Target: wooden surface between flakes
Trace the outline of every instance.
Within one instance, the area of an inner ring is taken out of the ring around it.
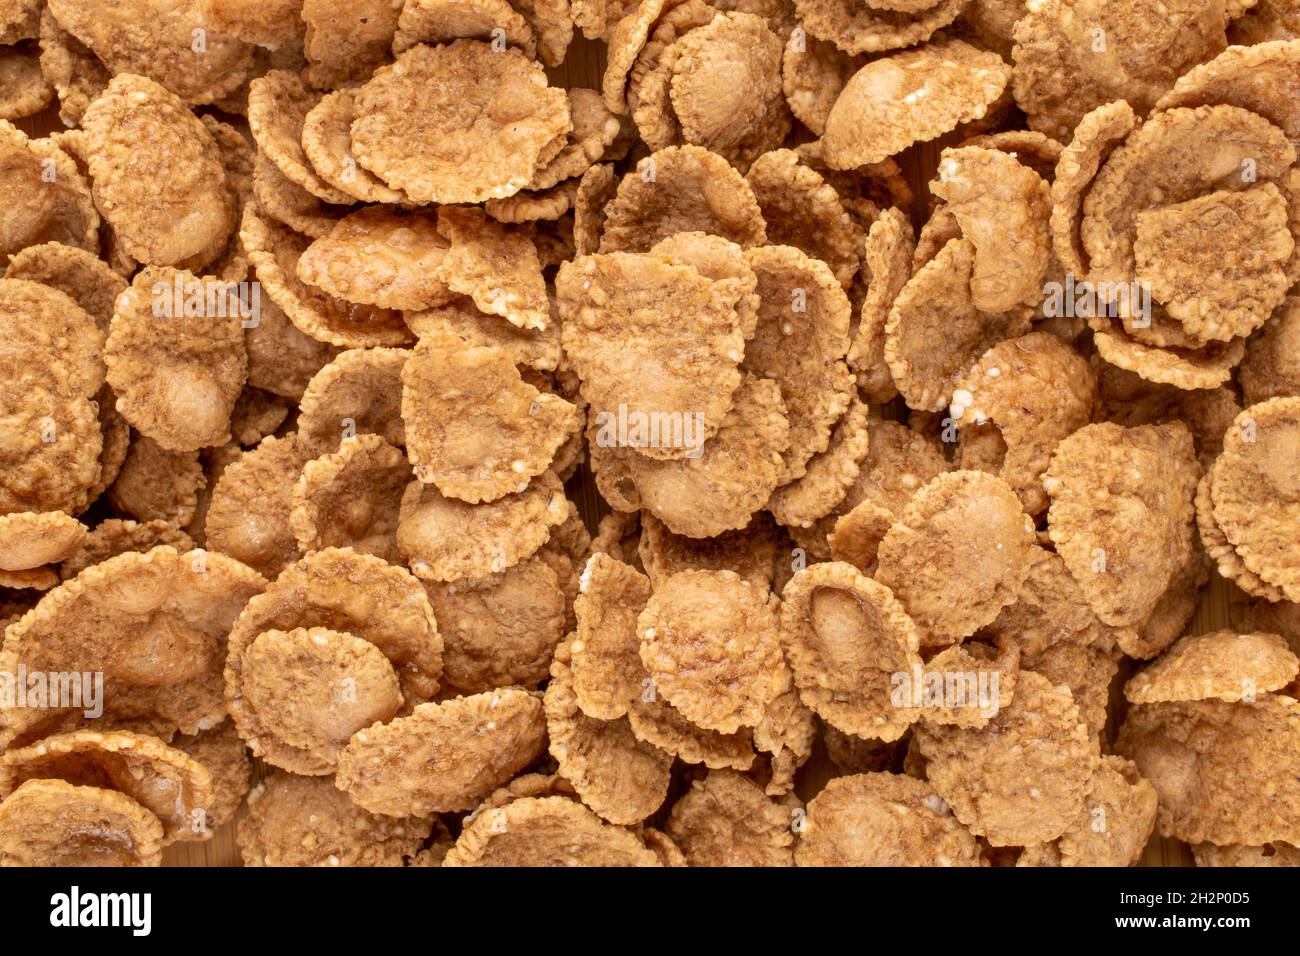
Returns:
[[[210,840],[203,843],[181,843],[172,845],[164,853],[164,866],[240,866],[240,856],[232,824],[219,829]],[[578,34],[564,64],[546,71],[553,85],[599,89],[605,58],[603,45],[586,41]],[[1233,626],[1239,623],[1241,611],[1240,594],[1215,575],[1190,629],[1193,634]],[[917,229],[926,217],[927,184],[936,168],[941,142],[925,144],[907,152],[900,159],[914,193],[913,218]],[[1144,866],[1194,866],[1190,850],[1178,841],[1154,836],[1146,849],[1142,862]],[[598,515],[598,497],[594,484],[584,470],[570,482],[569,493],[574,494],[584,518],[593,529]],[[817,790],[835,771],[819,749],[805,769],[800,789]],[[53,109],[15,124],[30,135],[38,136],[63,128]]]

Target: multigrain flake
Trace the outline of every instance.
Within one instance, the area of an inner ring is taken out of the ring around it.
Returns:
[[[542,69],[514,48],[498,53],[488,45],[470,39],[439,46],[416,46],[403,53],[394,64],[382,68],[358,91],[351,133],[353,151],[358,161],[392,188],[399,189],[414,202],[473,202],[508,196],[527,186],[543,159],[543,149],[558,138],[561,149],[572,123],[564,91],[548,87]]]

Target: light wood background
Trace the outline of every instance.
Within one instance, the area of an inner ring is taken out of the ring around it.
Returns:
[[[564,64],[546,71],[553,85],[599,89],[605,63],[605,44],[588,41],[577,33]],[[181,843],[172,845],[164,853],[164,866],[239,866],[240,858],[232,824],[219,829],[210,840],[203,843]],[[1198,633],[1238,625],[1245,595],[1214,573],[1189,632]],[[914,194],[912,217],[918,230],[927,215],[927,184],[933,176],[944,140],[920,145],[906,152],[900,159]],[[1180,842],[1155,836],[1148,845],[1142,861],[1143,866],[1193,866],[1190,850]],[[584,467],[568,486],[591,529],[604,509],[594,485]],[[836,772],[819,750],[803,773],[800,790],[813,793]],[[54,109],[16,123],[30,135],[39,136],[63,128]],[[1113,698],[1113,711],[1121,703]]]

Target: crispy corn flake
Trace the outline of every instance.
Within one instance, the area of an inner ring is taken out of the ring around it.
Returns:
[[[927,780],[952,809],[957,819],[994,846],[1029,845],[1059,838],[1084,809],[1087,793],[1098,763],[1095,743],[1090,739],[1067,689],[1031,672],[1021,672],[1011,705],[1001,710],[986,727],[976,730],[920,723],[914,738],[927,762]]]
[[[503,224],[541,223],[557,221],[571,210],[580,183],[578,179],[569,179],[547,189],[539,191],[523,191],[502,199],[492,199],[485,202],[484,211],[493,219]]]
[[[116,408],[135,428],[167,450],[182,452],[228,442],[230,417],[247,375],[238,297],[233,286],[212,280],[203,280],[186,271],[150,267],[139,273],[128,290],[118,297],[104,350],[107,378],[117,397]]]
[[[161,723],[190,734],[220,722],[224,715],[220,674],[227,632],[246,601],[265,587],[264,577],[222,554],[197,551],[183,553],[163,545],[146,553],[127,552],[92,566],[48,594],[36,610],[7,631],[0,660],[10,672],[21,663],[31,670],[84,670],[103,671],[105,714],[114,719],[155,718]],[[19,709],[5,712],[6,725],[0,739],[21,743],[27,731],[70,711]]]
[[[1116,751],[1136,763],[1139,773],[1155,787],[1159,798],[1156,820],[1157,832],[1191,843],[1245,844],[1256,845],[1278,840],[1296,845],[1300,840],[1297,757],[1300,753],[1300,706],[1293,698],[1263,693],[1253,703],[1207,700],[1137,705],[1131,708],[1115,742]]]
[[[926,5],[922,1],[873,5],[852,3],[848,0],[795,0],[795,11],[811,36],[832,42],[843,51],[853,54],[870,53],[899,49],[926,41],[938,30],[952,23],[965,5],[965,0],[942,0]]]
[[[440,269],[450,243],[438,233],[433,218],[370,206],[341,219],[328,234],[316,239],[298,258],[297,278],[347,302],[396,309],[417,310],[446,303],[449,293],[440,276]]]
[[[574,201],[574,234],[575,256],[585,256],[595,253],[598,248],[606,219],[605,206],[615,195],[619,183],[613,164],[594,165],[582,175]]]
[[[557,67],[563,62],[574,33],[574,21],[570,14],[570,4],[565,0],[517,0],[513,5],[527,20],[537,37],[539,58],[547,67]]]
[[[529,190],[547,190],[568,180],[581,177],[613,147],[621,132],[622,125],[617,117],[606,107],[599,94],[592,90],[576,88],[567,90],[573,127],[565,144],[558,154],[545,165],[538,168],[528,186]]]
[[[591,403],[593,414],[605,413],[604,419],[634,416],[640,427],[625,427],[618,444],[658,458],[678,458],[695,451],[718,430],[732,403],[732,393],[741,380],[739,365],[745,348],[737,307],[741,292],[731,283],[713,281],[691,267],[629,252],[585,257],[563,265],[556,279],[557,305],[566,357],[581,381],[582,396]],[[644,434],[666,414],[679,418],[680,435]]]
[[[995,54],[982,51],[959,40],[945,40],[869,62],[850,79],[829,113],[821,146],[823,158],[833,169],[851,169],[882,161],[916,142],[931,140],[965,122],[981,117],[1002,92],[1010,78],[1011,69]],[[954,14],[961,4],[945,2],[939,6],[951,8]],[[818,29],[810,23],[809,28],[815,35]]]
[[[15,44],[25,40],[34,39],[38,34],[38,23],[43,11],[44,5],[37,0],[7,0],[0,8],[0,43]]]
[[[857,478],[869,449],[868,406],[854,397],[848,409],[833,428],[827,449],[808,460],[804,476],[777,489],[767,503],[767,508],[780,524],[787,526],[809,527],[832,511],[845,497]]]
[[[536,37],[528,21],[505,0],[414,0],[409,4],[402,4],[392,45],[393,53],[399,55],[414,45],[423,43],[438,44],[464,38],[489,42],[496,41],[519,47],[531,60],[536,54]]]
[[[1029,571],[1034,541],[1033,526],[1011,488],[1003,480],[981,472],[959,471],[938,476],[916,493],[879,545],[876,579],[891,590],[917,624],[923,644],[941,646],[957,642],[994,621],[1001,610],[1013,602]]]
[[[858,271],[863,239],[862,230],[848,213],[835,189],[816,171],[800,163],[797,154],[790,150],[776,150],[765,154],[754,162],[746,176],[768,226],[767,239],[770,244],[792,246],[829,265],[843,288],[848,289]]]
[[[1211,566],[1193,531],[1188,557],[1172,576],[1168,587],[1144,623],[1134,633],[1123,629],[1117,635],[1118,646],[1127,656],[1141,660],[1150,659],[1163,651],[1183,633],[1200,606],[1202,590],[1210,578],[1209,570]]]
[[[259,635],[240,650],[237,684],[227,686],[227,700],[237,729],[255,755],[280,768],[307,775],[321,775],[335,771],[342,750],[355,732],[396,716],[404,703],[394,666],[377,646],[361,638],[320,627],[270,630]]]
[[[1296,483],[1294,464],[1300,435],[1300,397],[1278,397],[1244,409],[1225,434],[1223,455],[1216,462],[1210,481],[1214,520],[1247,569],[1280,591],[1289,601],[1300,601],[1300,551],[1297,547],[1296,527],[1300,517],[1300,488]]]
[[[1226,17],[1222,5],[1199,0],[1178,0],[1174,4],[1143,0],[1123,6],[1096,6],[1075,0],[1046,0],[1033,6],[1015,26],[1013,59],[1015,66],[1013,88],[1017,104],[1028,116],[1030,127],[1066,140],[1083,115],[1108,101],[1127,100],[1138,113],[1146,113],[1184,71],[1222,51],[1226,45]]]
[[[501,316],[516,326],[528,329],[544,329],[550,324],[549,305],[535,244],[527,232],[495,222],[478,209],[458,208],[439,210],[437,229],[451,245],[443,258],[441,278],[453,292],[470,296],[481,311]]]
[[[566,597],[555,569],[540,555],[534,555],[499,573],[445,583],[428,581],[424,584],[444,641],[444,681],[461,693],[478,693],[504,686],[536,687],[546,678],[554,650],[565,632]]]
[[[305,777],[274,770],[255,785],[249,795],[246,815],[239,821],[237,833],[244,866],[401,866],[417,853],[433,829],[429,819],[386,817],[368,812],[353,803],[329,778]]]
[[[919,716],[909,700],[898,706],[892,697],[893,674],[910,674],[921,666],[918,630],[889,590],[862,575],[850,565],[836,562],[815,564],[796,574],[784,589],[781,616],[781,640],[801,700],[819,716],[843,732],[885,741],[898,739]]]
[[[355,434],[378,434],[392,445],[405,446],[405,429],[401,414],[401,372],[411,353],[406,348],[350,349],[340,353],[311,378],[302,396],[298,421],[299,434],[315,449],[321,449],[321,453],[335,450],[343,439]]]
[[[524,490],[532,478],[547,470],[561,444],[580,426],[577,408],[557,395],[540,391],[522,379],[505,351],[492,347],[469,346],[451,332],[423,336],[403,368],[402,416],[406,424],[407,450],[419,481],[436,486],[442,494],[473,504],[495,500]]]
[[[316,175],[334,189],[362,202],[397,203],[407,201],[405,194],[386,185],[377,177],[360,165],[352,154],[350,127],[355,118],[355,88],[345,88],[325,94],[305,116],[301,133],[301,146]]]
[[[914,494],[934,477],[949,470],[949,465],[936,443],[897,422],[872,420],[869,426],[871,436],[867,455],[853,484],[839,504],[809,529],[790,528],[797,543],[815,560],[828,560],[833,550],[839,552],[838,560],[847,560],[865,572],[870,568],[872,574],[879,541]]]
[[[580,799],[605,820],[619,825],[635,825],[645,820],[662,805],[667,795],[673,756],[636,738],[625,719],[603,720],[588,716],[579,707],[570,666],[572,639],[561,644],[552,663],[544,701],[549,751],[558,764],[560,774],[571,783]]]
[[[90,185],[73,158],[49,139],[31,139],[7,121],[0,120],[0,195],[10,198],[0,219],[0,261],[7,263],[10,256],[29,246],[54,241],[89,250],[98,250],[100,218],[92,198]]]
[[[273,70],[253,80],[249,87],[248,114],[249,125],[260,152],[270,159],[282,174],[294,184],[324,202],[346,205],[354,201],[351,195],[330,185],[317,174],[303,150],[301,140],[306,117],[321,99],[321,95],[309,88],[300,75],[284,70]]]
[[[704,539],[695,539],[676,534],[651,513],[641,515],[641,534],[638,546],[638,553],[645,571],[653,584],[683,570],[731,570],[756,586],[771,586],[773,579],[774,565],[777,555],[777,540],[771,520],[760,512],[745,528]]]
[[[1300,136],[1300,115],[1293,95],[1300,81],[1300,46],[1293,37],[1243,47],[1232,46],[1206,62],[1200,63],[1183,73],[1154,106],[1157,112],[1175,107],[1190,107],[1219,104],[1238,106],[1264,117],[1283,129],[1290,139]]]
[[[390,61],[389,51],[394,42],[401,7],[387,0],[363,0],[345,3],[338,0],[304,0],[301,15],[306,24],[304,51],[309,65],[304,75],[314,87],[336,88],[363,81],[379,66]]]
[[[66,294],[94,319],[101,330],[106,333],[111,319],[116,298],[127,286],[126,281],[96,256],[77,247],[59,242],[49,242],[28,246],[10,257],[4,278],[20,279],[43,284]]]
[[[456,335],[467,347],[500,349],[514,365],[542,372],[553,371],[561,364],[560,327],[553,323],[543,330],[522,329],[498,317],[480,311],[468,297],[456,296],[451,302],[435,308],[403,314],[405,321],[417,338]]]
[[[766,235],[763,217],[749,185],[723,158],[697,146],[689,145],[664,148],[641,160],[620,182],[615,196],[606,205],[606,220],[600,243],[600,252],[642,252],[675,233],[699,231],[723,237],[747,248],[763,244]]]
[[[1101,741],[1108,739],[1102,736],[1108,722],[1113,684],[1123,655],[1118,649],[1108,650],[1096,645],[1087,645],[1071,640],[1064,640],[1052,645],[1036,655],[1022,654],[1022,667],[1032,670],[1055,684],[1067,687],[1079,710],[1080,717],[1093,739]],[[1121,641],[1126,632],[1119,632]]]
[[[1219,527],[1214,517],[1211,483],[1215,469],[1211,467],[1198,484],[1195,501],[1197,527],[1202,545],[1220,576],[1234,583],[1245,592],[1251,596],[1273,602],[1284,601],[1285,597],[1281,589],[1265,581],[1246,567],[1230,541]]]
[[[1019,305],[1034,305],[1042,299],[1042,281],[1048,269],[1051,253],[1048,221],[1051,210],[1049,185],[1031,169],[1004,151],[967,146],[944,151],[939,162],[939,180],[930,186],[933,193],[945,200],[961,231],[974,247],[974,261],[971,279],[971,302],[982,312],[1005,312]]]
[[[746,527],[768,500],[779,482],[782,452],[789,446],[790,429],[777,383],[747,374],[735,392],[733,407],[716,434],[706,441],[700,456],[658,461],[625,449],[607,449],[620,457],[642,506],[675,533],[692,538],[705,538]]]
[[[282,438],[268,437],[225,467],[214,486],[204,523],[205,546],[236,558],[271,579],[302,556],[299,550],[290,521],[294,487],[310,455],[295,433]]]
[[[548,470],[530,482],[524,490],[480,505],[442,496],[434,486],[411,482],[402,498],[396,544],[417,577],[427,581],[451,581],[501,572],[535,553],[546,542],[552,528],[563,523],[568,514],[562,486],[554,473]]]
[[[951,402],[957,381],[994,343],[1026,333],[1030,323],[1020,310],[1003,313],[984,313],[975,306],[970,287],[976,260],[975,246],[965,238],[949,241],[934,259],[922,266],[905,285],[894,302],[885,325],[884,356],[894,382],[911,407],[923,410],[939,410]],[[939,340],[945,343],[945,348],[934,347]]]
[[[640,660],[640,637],[636,622],[651,595],[651,582],[635,569],[603,552],[596,552],[588,560],[582,572],[579,592],[573,604],[578,628],[568,648],[570,656],[566,669],[577,707],[590,718],[611,722],[625,716],[632,701],[641,693],[643,672]]]
[[[780,146],[790,128],[790,115],[784,99],[781,80],[782,41],[762,17],[741,11],[717,15],[711,22],[690,31],[672,45],[672,74],[669,84],[669,99],[684,142],[704,146],[744,169],[759,155]]]
[[[1157,114],[1137,129],[1110,156],[1098,174],[1083,204],[1081,240],[1089,259],[1089,280],[1125,283],[1133,278],[1138,215],[1148,208],[1183,202],[1217,189],[1238,190],[1275,179],[1295,160],[1295,150],[1282,131],[1262,117],[1232,105],[1194,108],[1176,108]]]
[[[981,866],[980,846],[970,832],[957,820],[933,786],[910,777],[886,773],[867,773],[838,778],[830,782],[808,805],[806,827],[795,850],[795,861],[800,867],[851,866]]]
[[[39,113],[54,99],[55,91],[42,74],[39,50],[34,46],[6,46],[0,49],[0,110],[0,118],[15,120]]]
[[[654,682],[647,676],[642,676],[642,689],[628,711],[627,720],[637,738],[669,753],[688,764],[700,764],[712,769],[732,769],[746,772],[754,765],[756,757],[750,732],[743,730],[725,734],[702,728],[687,719],[658,694]]]
[[[470,809],[534,760],[545,749],[546,727],[542,702],[537,695],[514,689],[504,689],[417,706],[409,715],[356,733],[340,755],[336,784],[360,807],[386,816],[425,816],[431,813]]]
[[[693,782],[691,788],[674,804],[666,824],[667,833],[685,855],[688,865],[699,867],[746,866],[769,867],[788,867],[794,864],[792,849],[795,841],[788,809],[769,799],[757,784],[732,770],[716,770]]]
[[[1207,468],[1222,450],[1224,434],[1242,409],[1232,391],[1225,387],[1191,390],[1150,383],[1135,374],[1098,361],[1096,365],[1098,383],[1099,417],[1127,426],[1154,424],[1176,418],[1181,420],[1191,431],[1200,460]]]
[[[301,18],[302,0],[272,0],[271,4],[256,0],[211,0],[206,10],[213,23],[220,30],[230,33],[246,43],[255,44],[274,50],[289,49],[301,50],[305,25]]]
[[[985,727],[1000,708],[1008,706],[1013,696],[1021,665],[1020,645],[1013,637],[1004,636],[997,639],[995,645],[972,641],[950,647],[933,656],[926,662],[922,678],[927,687],[931,682],[946,689],[939,702],[926,704],[922,716],[928,723],[975,729]],[[950,698],[946,688],[954,688]]]
[[[313,238],[325,236],[352,207],[330,204],[321,200],[286,177],[265,153],[258,151],[254,158],[253,191],[259,213],[285,225],[294,231]]]
[[[53,736],[26,747],[7,750],[0,765],[0,793],[7,796],[28,780],[62,780],[75,785],[101,786],[131,797],[158,817],[163,827],[163,844],[206,839],[210,834],[203,810],[212,800],[211,773],[191,757],[154,737],[134,732],[81,730]]]
[[[865,58],[846,53],[829,41],[810,36],[805,31],[793,32],[785,44],[782,63],[782,79],[784,95],[793,115],[818,137],[824,133],[826,120],[836,100],[849,80],[865,63]]]
[[[1069,145],[1065,147],[1057,164],[1052,184],[1050,224],[1055,254],[1063,266],[1077,278],[1088,276],[1089,263],[1079,235],[1085,196],[1098,172],[1113,151],[1132,131],[1137,121],[1131,105],[1121,99],[1097,107],[1080,118]]]
[[[297,276],[297,262],[310,245],[308,238],[261,214],[253,203],[245,208],[240,235],[263,290],[299,330],[315,339],[344,348],[405,345],[412,337],[396,311],[349,303],[304,283]]]
[[[378,435],[364,434],[344,439],[335,452],[327,454],[305,464],[292,489],[289,522],[300,551],[304,553],[327,547],[350,547],[362,554],[371,554],[395,562],[399,560],[396,537],[401,498],[411,478],[411,469],[405,455]]]
[[[812,456],[828,450],[833,425],[849,407],[854,381],[843,359],[848,349],[851,308],[848,299],[827,266],[790,246],[769,246],[746,253],[757,276],[761,302],[757,332],[746,347],[744,368],[779,384],[790,423],[790,444],[783,456],[781,484],[804,476]]]
[[[1176,422],[1127,429],[1111,423],[1090,424],[1058,444],[1043,480],[1050,499],[1049,535],[1093,610],[1103,622],[1116,627],[1137,627],[1150,615],[1176,571],[1186,563],[1192,543],[1193,495],[1200,473],[1187,428]]]
[[[606,823],[581,804],[562,796],[521,798],[478,815],[464,829],[442,864],[450,867],[481,866],[495,867],[542,866],[660,866],[659,858],[639,840],[633,831]]]
[[[1150,665],[1127,682],[1124,689],[1126,698],[1135,704],[1212,699],[1231,701],[1252,700],[1258,693],[1279,690],[1291,683],[1300,667],[1300,663],[1281,635],[1258,632],[1240,633],[1224,630],[1182,638]]]
[[[128,453],[113,484],[107,490],[108,501],[118,511],[140,521],[162,520],[177,526],[187,526],[195,515],[199,495],[207,483],[199,452],[175,452],[167,450],[145,436],[137,435],[132,438]]]
[[[188,535],[167,521],[155,520],[141,523],[133,520],[106,519],[85,535],[77,549],[64,559],[60,566],[60,574],[63,580],[74,578],[89,566],[128,551],[147,551],[159,545],[169,545],[180,551],[190,551],[195,545]]]
[[[254,48],[216,28],[206,20],[205,5],[194,0],[172,3],[155,0],[134,0],[124,3],[106,3],[101,0],[58,0],[48,6],[61,27],[90,49],[113,75],[139,74],[165,86],[188,104],[209,104],[237,89],[254,71]],[[203,43],[195,42],[194,30],[202,30]]]
[[[887,209],[869,227],[862,253],[862,274],[867,280],[867,291],[861,302],[859,318],[847,356],[847,361],[868,401],[874,405],[890,401],[897,393],[885,356],[886,323],[893,304],[911,276],[911,263],[916,247],[912,226],[900,209]]]
[[[369,555],[361,555],[350,549],[331,548],[313,552],[284,570],[257,600],[247,602],[230,631],[225,676],[227,693],[239,687],[243,652],[261,633],[319,627],[365,640],[379,648],[392,664],[400,682],[402,695],[408,707],[427,701],[437,692],[442,671],[443,643],[427,597],[419,582],[406,570]]]
[[[1094,646],[1107,651],[1114,647],[1116,632],[1109,625],[1103,624],[1089,606],[1079,586],[1070,574],[1063,559],[1055,552],[1036,546],[1032,550],[1029,573],[1017,593],[1016,600],[1002,610],[987,630],[992,636],[1013,636],[1020,645],[1027,667],[1049,648],[1062,644]]]
[[[264,438],[275,433],[288,417],[290,407],[282,399],[262,390],[246,386],[241,392],[232,411],[230,422],[230,432],[234,443],[246,447],[255,446]]]
[[[1132,762],[1120,757],[1103,756],[1086,801],[1085,812],[1053,843],[1027,847],[1016,866],[1067,866],[1122,867],[1135,865],[1140,859],[1154,826],[1158,796],[1151,784],[1142,778]]]
[[[1106,323],[1095,331],[1094,343],[1100,356],[1107,362],[1138,375],[1150,382],[1191,390],[1215,388],[1230,380],[1233,369],[1245,355],[1245,342],[1241,338],[1225,343],[1211,343],[1202,350],[1150,347],[1137,342],[1111,323]]]
[[[144,77],[120,74],[87,110],[82,120],[87,136],[88,162],[96,205],[113,228],[118,241],[132,257],[144,263],[202,269],[222,252],[237,221],[235,195],[226,177],[220,149],[208,129],[176,95]]]
[[[172,740],[172,746],[188,755],[208,770],[212,784],[212,796],[201,808],[204,812],[204,821],[209,829],[215,829],[233,821],[250,787],[252,765],[242,739],[238,735],[231,720],[227,720],[215,728],[201,731],[195,735],[180,735]]]
[[[82,546],[88,532],[86,526],[76,519],[62,512],[17,512],[0,516],[0,570],[13,572],[30,570],[65,560]]]
[[[93,786],[77,786],[61,780],[29,780],[0,804],[0,866],[159,866],[162,859],[162,825],[157,816],[126,794]]]
[[[361,164],[416,202],[474,202],[510,195],[527,186],[538,166],[549,161],[542,149],[559,137],[559,149],[572,126],[564,91],[547,87],[541,68],[513,48],[497,54],[489,45],[468,39],[436,47],[416,46],[403,53],[393,65],[381,68],[356,94],[356,118],[351,129],[353,151]],[[436,127],[428,125],[430,116],[439,117]]]
[[[1015,490],[1027,512],[1034,516],[1045,510],[1049,502],[1040,482],[1058,442],[1090,422],[1096,395],[1096,379],[1086,361],[1069,345],[1046,332],[1034,332],[1019,338],[1005,340],[987,351],[955,386],[949,414],[959,430],[958,467],[989,471],[1003,478]],[[995,442],[992,456],[980,453],[986,435]]]
[[[1143,210],[1138,216],[1134,251],[1137,280],[1150,288],[1152,296],[1194,337],[1226,341],[1252,332],[1262,324],[1283,299],[1290,283],[1283,269],[1295,246],[1287,225],[1286,201],[1272,182],[1239,192],[1216,192],[1168,206]]]
[[[780,693],[786,680],[779,640],[776,604],[768,591],[755,587],[730,571],[685,571],[671,576],[656,588],[637,620],[641,660],[658,692],[680,714],[702,728],[726,735],[759,723],[768,704]]]
[[[36,5],[39,12],[39,30],[40,64],[42,74],[55,90],[58,100],[60,121],[69,126],[79,123],[87,106],[102,93],[107,86],[112,74],[91,50],[62,27],[47,5]]]
[[[1243,401],[1248,405],[1254,405],[1275,397],[1300,394],[1300,297],[1293,296],[1288,298],[1247,342],[1245,356],[1239,366],[1238,378],[1241,385]]]

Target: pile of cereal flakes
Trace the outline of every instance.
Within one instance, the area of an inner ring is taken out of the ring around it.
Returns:
[[[1300,4],[1289,0],[2,0],[0,6],[0,659],[0,865],[159,865],[168,845],[234,831],[246,865],[513,866],[1133,865],[1156,836],[1182,841],[1202,865],[1298,865],[1300,843]],[[597,90],[560,83],[576,61],[604,66]]]

